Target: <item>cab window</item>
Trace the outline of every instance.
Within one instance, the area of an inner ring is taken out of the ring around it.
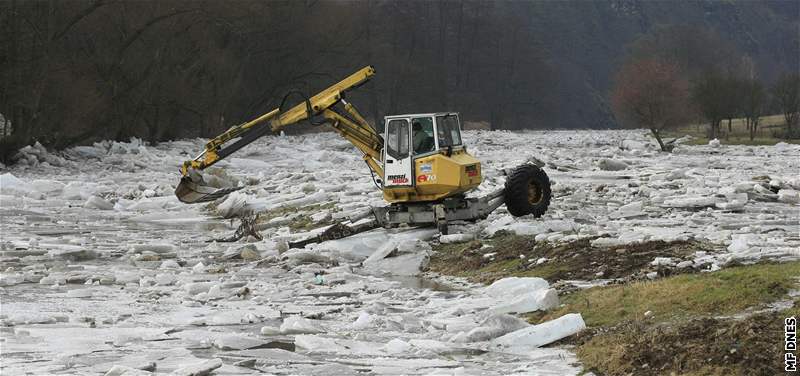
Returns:
[[[431,117],[412,118],[412,139],[413,149],[415,154],[422,154],[430,152],[435,149],[435,145],[433,121]]]
[[[390,121],[387,127],[387,138],[386,142],[387,154],[396,159],[403,159],[407,157],[409,152],[409,138],[408,121],[404,119],[398,119]]]
[[[443,147],[461,145],[460,129],[457,115],[453,114],[449,114],[447,115],[437,116],[437,134],[440,148]]]

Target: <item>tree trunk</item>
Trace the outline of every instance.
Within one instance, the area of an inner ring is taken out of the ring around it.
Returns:
[[[658,129],[654,128],[649,128],[656,139],[660,147],[662,152],[671,152],[671,148],[668,148],[664,143],[661,137]]]
[[[730,134],[731,136],[732,130],[731,120],[729,117],[728,122],[728,131],[725,135],[725,139],[730,139]]]

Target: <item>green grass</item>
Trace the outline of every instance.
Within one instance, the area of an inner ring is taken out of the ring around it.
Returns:
[[[552,319],[567,313],[575,312],[581,313],[588,327],[613,326],[625,321],[643,319],[645,312],[652,311],[654,319],[658,321],[669,321],[709,315],[728,315],[780,299],[796,284],[795,278],[800,276],[800,261],[791,263],[771,264],[732,267],[711,273],[681,275],[652,281],[637,282],[625,285],[596,287],[575,292],[562,298],[563,307],[543,315],[535,315],[529,319],[535,322]]]
[[[776,138],[773,133],[782,133],[786,127],[783,115],[770,115],[761,118],[754,139],[750,140],[749,133],[746,127],[745,119],[741,118],[733,119],[732,124],[732,132],[728,132],[727,120],[723,121],[720,126],[720,140],[722,144],[739,145],[773,145],[779,142],[796,143],[800,143],[800,139],[788,139]],[[706,145],[709,140],[706,136],[707,124],[691,124],[662,132],[665,138],[677,138],[689,135],[694,138],[686,144],[693,145]]]

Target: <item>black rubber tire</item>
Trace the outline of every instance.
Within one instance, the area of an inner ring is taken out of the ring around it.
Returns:
[[[517,217],[532,214],[537,218],[542,216],[546,211],[549,205],[551,198],[551,190],[549,178],[545,172],[537,166],[531,164],[527,164],[516,167],[508,177],[505,186],[505,202],[507,209],[513,216]]]

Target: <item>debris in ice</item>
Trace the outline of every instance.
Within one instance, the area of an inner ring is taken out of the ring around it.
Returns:
[[[586,326],[580,314],[575,313],[571,313],[541,324],[535,325],[520,329],[502,336],[491,341],[492,346],[509,348],[518,347],[540,347],[566,337],[577,333],[586,328]]]

